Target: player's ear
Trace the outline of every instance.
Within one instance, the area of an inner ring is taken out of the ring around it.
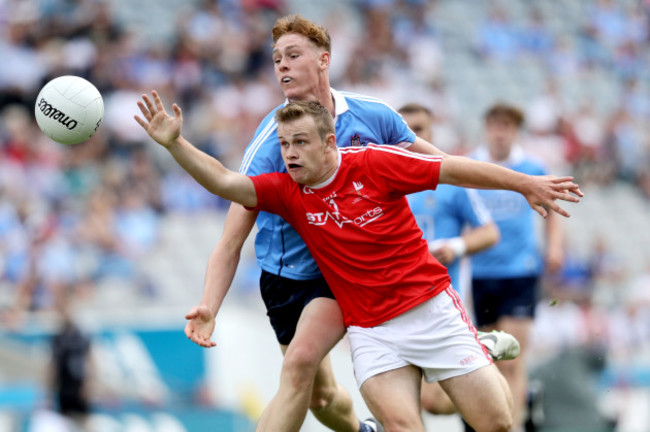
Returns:
[[[337,145],[336,144],[336,137],[334,133],[331,133],[326,136],[325,145],[327,149],[336,149]]]
[[[328,68],[330,64],[330,53],[326,51],[323,51],[320,55],[319,59],[321,68]]]

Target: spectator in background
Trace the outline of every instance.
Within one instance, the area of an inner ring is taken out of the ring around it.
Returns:
[[[477,38],[477,51],[487,59],[499,61],[512,61],[519,53],[519,46],[517,30],[507,14],[506,10],[498,6],[494,5],[489,9],[489,15],[479,28]]]
[[[535,215],[519,197],[505,191],[478,190],[498,227],[501,234],[501,241],[491,249],[472,255],[472,295],[476,324],[482,331],[501,330],[511,334],[521,343],[521,354],[515,360],[497,363],[512,389],[515,406],[515,427],[521,427],[523,423],[524,408],[527,396],[526,353],[538,295],[539,279],[544,269],[550,272],[558,272],[563,259],[562,234],[558,218],[550,214],[545,221],[545,255],[539,253],[540,243],[535,226]],[[527,174],[542,175],[546,173],[543,167],[528,157],[517,143],[518,133],[524,122],[524,114],[516,107],[504,104],[495,104],[487,110],[484,117],[486,138],[486,143],[471,154],[473,158],[498,164]]]
[[[545,56],[553,49],[554,39],[541,11],[533,8],[529,11],[528,21],[521,33],[521,48],[528,54],[541,57]]]
[[[640,175],[647,166],[650,159],[648,151],[646,147],[647,133],[644,133],[643,126],[644,121],[633,117],[629,111],[624,108],[619,108],[612,116],[606,130],[606,145],[612,152],[617,165],[616,170],[619,178],[628,182],[633,183],[637,182]]]
[[[87,426],[88,415],[91,411],[90,402],[91,355],[91,341],[74,322],[71,316],[69,300],[64,298],[58,306],[59,310],[60,325],[59,329],[52,339],[51,344],[51,359],[49,373],[49,382],[56,411],[69,420],[73,426],[72,430],[86,430]]]

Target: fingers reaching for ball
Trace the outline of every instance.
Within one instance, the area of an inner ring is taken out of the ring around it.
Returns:
[[[138,101],[137,105],[144,118],[137,115],[134,116],[135,121],[157,142],[167,148],[171,147],[179,138],[181,134],[183,121],[181,109],[175,104],[173,104],[173,115],[171,115],[165,110],[162,99],[154,89],[152,92],[152,98],[145,94],[142,95],[142,100]]]

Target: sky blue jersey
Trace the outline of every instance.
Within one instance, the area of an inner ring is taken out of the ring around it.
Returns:
[[[335,103],[335,122],[337,143],[339,147],[364,146],[369,143],[398,145],[402,143],[406,146],[415,141],[415,135],[398,113],[380,100],[370,97],[331,90]],[[303,241],[290,225],[277,215],[260,212],[257,221],[258,232],[255,241],[255,248],[258,265],[265,271],[281,276],[298,280],[314,279],[322,275]],[[286,102],[273,110],[263,119],[245,153],[240,169],[241,173],[251,176],[272,172],[287,172],[281,156],[279,141],[277,135],[277,123],[274,118],[275,112],[287,103]]]
[[[476,190],[463,188],[445,184],[439,184],[435,191],[429,190],[406,196],[417,223],[423,233],[423,237],[428,241],[451,238],[460,236],[464,227],[468,226],[476,227],[488,224],[492,219]],[[452,286],[457,290],[461,288],[460,275],[460,259],[450,263],[447,267],[451,280]]]
[[[540,239],[536,228],[535,219],[538,215],[529,205],[523,195],[512,191],[496,190],[479,190],[478,192],[498,227],[500,231],[500,241],[494,246],[482,252],[472,255],[471,260],[473,278],[496,279],[536,276],[542,272],[542,261]],[[515,147],[507,160],[499,164],[516,171],[532,175],[546,175],[546,170],[539,162],[527,156],[522,149]],[[490,161],[486,148],[480,148],[470,156],[479,160]]]

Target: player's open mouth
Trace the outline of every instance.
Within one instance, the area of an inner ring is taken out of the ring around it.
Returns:
[[[288,169],[292,170],[302,168],[302,166],[297,164],[288,164]]]
[[[282,83],[289,83],[292,79],[289,77],[285,77],[282,79]]]

